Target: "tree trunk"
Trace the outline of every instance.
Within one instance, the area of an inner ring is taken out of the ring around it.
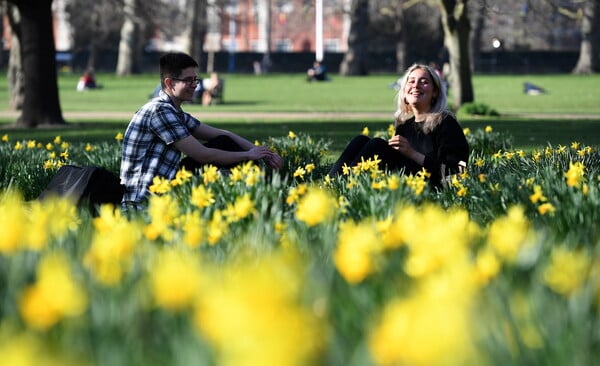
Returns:
[[[600,0],[588,0],[584,5],[583,12],[583,16],[581,28],[582,36],[579,58],[577,64],[573,70],[573,73],[578,74],[588,74],[596,71],[600,71]]]
[[[348,49],[340,66],[340,75],[368,75],[368,70],[367,62],[368,56],[368,43],[369,41],[367,31],[369,20],[369,0],[354,0],[352,3],[350,18],[351,16],[351,21],[348,39]]]
[[[95,69],[98,51],[97,42],[97,37],[92,37],[89,42],[89,54],[86,66],[86,70],[91,70]],[[93,12],[91,15],[90,24],[95,32],[100,28],[99,21],[99,16],[98,12]]]
[[[187,33],[188,41],[187,40],[188,45],[186,51],[192,57],[200,64],[202,64],[203,55],[204,41],[207,31],[207,25],[206,0],[191,0],[190,9],[191,9],[187,14],[188,29]]]
[[[0,5],[0,19],[4,19],[4,16],[7,10],[8,4],[5,2],[1,2]],[[4,57],[4,47],[0,47],[0,69],[2,69],[4,65],[3,63]],[[0,34],[5,34],[4,29],[4,22],[0,22]]]
[[[19,29],[15,32],[19,38],[21,49],[21,57],[24,85],[24,93],[22,113],[17,121],[17,125],[27,127],[34,127],[45,124],[65,124],[60,106],[57,80],[56,53],[55,49],[52,16],[52,0],[7,0],[18,7],[21,18]]]
[[[396,70],[399,75],[403,74],[407,67],[406,62],[406,44],[405,37],[406,33],[403,28],[404,18],[404,11],[403,6],[399,5],[395,7],[395,15],[394,32],[396,40],[396,59],[397,63]]]
[[[14,110],[22,110],[25,92],[21,56],[20,46],[18,38],[13,34],[11,37],[11,47],[9,56],[8,75],[8,85],[10,98],[9,103],[9,109]]]
[[[460,1],[454,0],[438,0],[441,12],[444,32],[444,42],[449,54],[450,66],[450,75],[448,75],[450,85],[453,95],[455,108],[459,108],[462,104],[474,101],[474,97],[471,76],[472,76],[469,50],[470,32],[470,24],[468,16],[467,0]]]
[[[11,46],[9,56],[8,71],[7,76],[8,80],[9,102],[9,108],[12,110],[21,110],[23,106],[24,94],[25,94],[24,85],[24,79],[22,67],[20,43],[19,37],[17,34],[20,30],[20,15],[18,10],[14,4],[9,4],[7,3],[5,8],[8,21],[10,26],[9,26],[11,41]]]
[[[138,42],[138,33],[139,28],[136,22],[135,16],[137,9],[137,0],[124,0],[124,22],[121,31],[121,35],[119,45],[119,51],[116,74],[119,76],[131,75],[135,71],[137,63],[136,59],[137,55],[136,47]]]
[[[260,63],[262,73],[268,73],[271,63],[270,51],[271,49],[271,33],[272,29],[271,24],[271,0],[258,0],[258,19],[259,45],[259,52],[263,52],[263,56]]]
[[[486,3],[479,3],[475,5],[477,7],[474,12],[476,18],[473,23],[474,23],[474,27],[472,31],[471,39],[470,44],[470,52],[471,70],[475,70],[475,65],[477,64],[480,57],[481,52],[480,52],[482,44],[482,36],[485,29],[485,21]]]

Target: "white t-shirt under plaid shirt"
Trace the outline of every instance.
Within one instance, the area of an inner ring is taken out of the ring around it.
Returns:
[[[178,170],[181,157],[181,152],[173,146],[173,143],[191,135],[192,131],[200,125],[200,121],[174,106],[169,96],[161,91],[158,97],[150,101],[140,108],[134,115],[128,126],[123,139],[122,150],[122,156],[120,172],[121,183],[126,187],[122,202],[128,202],[141,203],[148,196],[148,188],[156,175],[168,179],[173,179]]]

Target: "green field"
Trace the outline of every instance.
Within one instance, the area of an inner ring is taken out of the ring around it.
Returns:
[[[121,145],[113,139],[155,86],[150,76],[122,79],[100,74],[103,90],[75,93],[76,76],[61,76],[61,99],[68,126],[14,129],[14,115],[0,109],[4,128],[0,129],[0,359],[3,365],[237,365],[326,365],[330,366],[421,365],[600,365],[600,149],[599,77],[549,76],[476,76],[476,98],[503,114],[499,117],[475,118],[459,114],[473,152],[464,173],[447,177],[440,189],[433,189],[425,176],[382,171],[372,160],[335,178],[328,175],[331,157],[366,126],[371,132],[388,127],[393,107],[392,75],[360,78],[334,78],[332,83],[306,84],[300,75],[226,75],[226,104],[207,108],[191,105],[185,108],[205,121],[228,128],[253,139],[266,139],[284,158],[284,167],[271,175],[262,163],[238,165],[223,175],[213,166],[188,175],[182,170],[172,180],[157,176],[153,181],[147,209],[124,213],[114,205],[90,206],[94,202],[105,202],[106,184],[76,173],[56,191],[67,190],[56,198],[46,190],[63,165],[102,167],[119,176]],[[523,80],[542,85],[549,93],[534,97],[521,94]],[[511,133],[515,143],[509,147],[498,132]],[[331,138],[333,147],[313,137]],[[531,151],[510,151],[511,147],[526,147]],[[567,146],[544,147],[548,142]]]
[[[395,91],[388,86],[398,77],[392,74],[381,74],[364,77],[344,77],[333,75],[330,83],[306,83],[302,74],[275,74],[259,76],[243,74],[222,74],[225,81],[225,104],[208,107],[188,105],[185,109],[207,123],[233,130],[253,140],[271,136],[285,135],[289,130],[308,133],[312,136],[334,139],[333,149],[340,148],[352,136],[366,127],[373,131],[387,128],[395,107]],[[528,148],[548,144],[566,144],[576,141],[592,145],[600,145],[600,92],[597,87],[600,83],[600,75],[566,75],[474,75],[473,82],[476,102],[485,104],[499,112],[501,117],[491,118],[475,117],[459,113],[458,117],[464,127],[475,128],[491,125],[496,131],[512,134],[515,147]],[[0,124],[0,134],[8,133],[12,139],[30,139],[45,140],[59,134],[74,141],[95,141],[112,139],[117,132],[122,132],[134,111],[145,102],[158,82],[156,74],[118,78],[112,74],[98,74],[97,78],[103,89],[80,93],[75,90],[78,75],[60,74],[59,81],[61,107],[69,126],[55,129],[20,130],[9,127],[15,120],[15,114],[7,111],[8,91],[5,77],[0,78]],[[530,82],[541,86],[548,92],[538,96],[529,96],[523,93],[523,82]]]

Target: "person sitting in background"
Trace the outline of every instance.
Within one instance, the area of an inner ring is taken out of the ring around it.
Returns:
[[[261,75],[263,72],[261,64],[259,61],[254,61],[253,64],[253,70],[255,75]]]
[[[84,73],[80,78],[77,85],[77,91],[81,91],[98,88],[100,87],[96,82],[94,74],[93,69],[89,69],[84,72]]]
[[[307,70],[307,81],[324,81],[329,80],[326,70],[326,69],[319,61],[315,61],[310,69]]]
[[[459,173],[469,159],[469,146],[461,126],[446,106],[447,96],[442,82],[438,74],[427,65],[415,64],[409,68],[401,79],[400,86],[397,95],[396,128],[395,135],[387,141],[380,138],[372,138],[362,135],[356,136],[346,147],[328,173],[331,178],[343,173],[344,166],[353,167],[365,160],[377,158],[381,161],[380,168],[387,171],[402,171],[406,174],[416,174],[424,168],[430,175],[430,183],[435,187],[440,186],[444,177],[453,174]]]
[[[149,93],[149,99],[152,99],[158,97],[162,88],[160,84],[158,84],[150,95]]]
[[[204,91],[203,83],[204,85],[203,79],[200,79],[194,90],[191,103],[196,104],[202,104],[202,103]],[[163,89],[159,89],[159,91],[161,90]]]
[[[219,77],[218,72],[212,72],[209,78],[202,79],[202,104],[205,106],[212,105],[221,97],[223,81]]]

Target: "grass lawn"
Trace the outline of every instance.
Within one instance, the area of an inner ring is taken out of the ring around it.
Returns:
[[[372,131],[386,128],[390,123],[395,104],[395,91],[388,86],[398,77],[393,74],[380,74],[363,77],[343,77],[332,75],[332,81],[323,83],[307,83],[302,74],[274,74],[258,76],[243,74],[222,74],[225,81],[225,104],[208,107],[188,104],[184,109],[210,124],[230,129],[253,140],[273,136],[286,135],[288,131],[305,132],[314,137],[332,138],[334,150],[341,149],[350,137],[360,132],[365,125]],[[547,144],[566,144],[576,141],[592,145],[600,145],[600,92],[597,87],[600,83],[600,75],[566,75],[474,75],[473,82],[476,102],[483,103],[500,112],[503,116],[495,118],[477,118],[459,113],[458,117],[464,127],[475,128],[491,125],[495,131],[510,133],[514,138],[514,147],[529,148]],[[12,140],[23,139],[49,140],[58,134],[71,141],[97,141],[113,139],[117,132],[123,132],[132,113],[143,104],[158,83],[158,77],[153,74],[120,78],[110,74],[98,74],[97,79],[104,88],[83,93],[75,91],[78,75],[60,74],[59,81],[61,108],[70,125],[64,127],[21,130],[8,127],[16,119],[7,113],[8,92],[5,76],[0,77],[0,135],[8,133]],[[524,81],[542,86],[548,92],[538,96],[528,96],[522,92]],[[293,117],[283,117],[279,114],[289,112],[307,114]],[[70,113],[95,112],[87,116],[69,117]],[[317,113],[329,113],[325,118]]]

